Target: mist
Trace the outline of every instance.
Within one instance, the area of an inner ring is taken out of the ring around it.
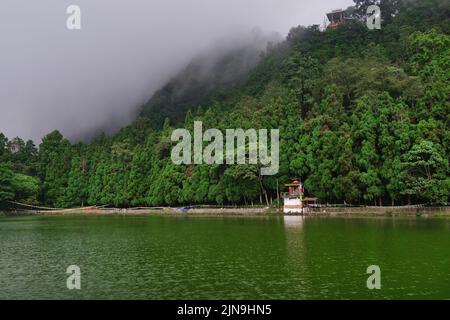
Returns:
[[[292,26],[322,24],[327,11],[338,8],[345,8],[352,4],[351,0],[134,0],[37,0],[3,0],[0,4],[0,131],[10,137],[19,136],[39,143],[44,135],[56,129],[72,141],[84,140],[101,131],[112,133],[133,120],[154,92],[185,67],[194,58],[205,52],[221,52],[243,43],[254,36],[255,27],[268,36],[275,32],[284,37]],[[66,10],[71,3],[81,7],[81,30],[68,30],[66,26],[67,15]]]

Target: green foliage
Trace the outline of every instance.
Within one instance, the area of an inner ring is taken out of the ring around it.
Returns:
[[[75,207],[82,206],[87,203],[88,191],[88,166],[87,159],[83,157],[77,155],[72,158],[71,165],[71,169],[69,173],[68,179],[68,183],[65,196],[65,206],[70,207]]]
[[[39,186],[39,180],[35,177],[30,176],[18,173],[14,175],[11,181],[12,188],[15,190],[15,196],[14,200],[18,202],[29,204],[38,204]]]
[[[450,194],[450,182],[448,157],[444,156],[442,150],[432,142],[424,140],[419,143],[415,144],[411,149],[404,157],[404,161],[402,164],[404,168],[404,173],[403,178],[405,182],[405,188],[402,192],[407,195],[417,197],[431,203],[443,204],[447,202]]]
[[[25,142],[21,139],[16,137],[10,141],[0,132],[0,207],[8,207],[7,201],[18,201],[30,204],[34,203],[38,203],[39,187],[39,180],[31,175],[37,175],[37,150],[32,141]]]
[[[409,51],[410,55],[412,72],[419,77],[423,88],[423,94],[419,97],[417,105],[417,113],[422,118],[426,118],[432,116],[434,119],[444,121],[448,127],[449,121],[450,107],[448,101],[450,94],[449,72],[450,66],[450,36],[438,33],[436,30],[432,29],[426,33],[418,32],[414,33],[410,38],[410,46]]]
[[[359,19],[365,16],[365,7],[378,1],[356,0],[354,10],[347,13],[354,18],[335,30],[320,31],[317,26],[293,28],[284,42],[270,46],[253,69],[236,70],[245,57],[245,52],[235,52],[223,58],[207,76],[203,77],[197,60],[160,90],[143,109],[143,116],[111,138],[103,134],[89,144],[72,145],[56,131],[46,135],[37,151],[32,142],[25,142],[18,138],[10,141],[0,133],[0,202],[16,199],[34,204],[39,184],[39,200],[44,204],[63,207],[72,207],[84,205],[147,206],[208,204],[231,205],[260,203],[269,204],[277,199],[277,187],[296,176],[304,181],[307,194],[318,196],[322,202],[365,204],[373,205],[418,203],[443,204],[448,202],[450,186],[448,155],[450,143],[449,65],[450,45],[448,18],[450,14],[448,2],[437,0],[382,0],[383,23],[381,30],[369,31]],[[191,131],[196,120],[203,122],[203,128],[280,129],[280,166],[278,176],[262,177],[257,165],[174,165],[170,159],[173,127],[183,127]]]
[[[0,163],[0,207],[2,207],[6,205],[6,201],[13,200],[15,196],[14,188],[13,186],[13,182],[14,174],[9,163]]]
[[[41,199],[44,204],[59,207],[64,207],[66,204],[66,190],[68,185],[68,181],[71,163],[71,147],[69,141],[65,140],[59,131],[53,131],[53,132],[44,137],[39,149],[39,177],[43,182],[41,186]]]
[[[381,0],[383,1],[375,0],[354,0],[356,8],[354,12],[355,16],[363,17],[367,17],[367,8],[371,5],[377,5],[380,7],[383,23],[391,23],[394,17],[400,9],[401,5],[407,1],[397,0]]]

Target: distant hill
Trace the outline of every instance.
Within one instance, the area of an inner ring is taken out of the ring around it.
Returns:
[[[166,118],[170,119],[173,124],[182,123],[188,110],[194,111],[200,106],[208,107],[216,100],[225,100],[232,89],[238,87],[244,83],[249,73],[260,61],[262,52],[266,50],[267,46],[281,40],[276,34],[269,37],[255,31],[245,43],[241,40],[237,43],[220,46],[198,56],[194,59],[177,75],[153,95],[151,99],[142,107],[141,116],[149,118],[154,128],[161,128]]]

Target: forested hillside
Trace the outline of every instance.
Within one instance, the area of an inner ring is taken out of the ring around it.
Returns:
[[[17,138],[10,141],[0,134],[0,202],[11,200],[61,207],[74,207],[83,205],[148,206],[204,204],[236,204],[265,203],[276,199],[277,181],[282,185],[295,175],[304,181],[307,194],[319,197],[322,202],[359,204],[396,205],[418,203],[443,204],[449,201],[450,189],[449,149],[450,145],[450,81],[450,13],[449,2],[444,0],[384,0],[382,10],[383,22],[381,30],[369,30],[363,21],[363,9],[373,1],[355,0],[356,9],[350,14],[346,24],[334,30],[320,31],[317,26],[293,28],[284,42],[268,47],[259,64],[236,85],[198,97],[194,89],[190,101],[202,105],[186,112],[185,105],[176,110],[177,103],[166,105],[166,101],[177,101],[168,88],[154,97],[166,118],[162,125],[154,125],[163,120],[154,118],[154,108],[112,137],[103,135],[88,144],[71,144],[57,131],[47,134],[37,150],[31,141],[26,143]],[[170,157],[172,130],[179,127],[180,115],[184,117],[184,126],[191,129],[195,120],[203,121],[204,128],[280,129],[280,170],[277,176],[260,177],[258,167],[253,165],[207,165],[181,166],[173,164]]]
[[[195,58],[175,77],[154,94],[152,98],[142,107],[141,115],[149,119],[153,129],[161,129],[167,117],[173,125],[182,125],[188,110],[195,111],[202,106],[208,106],[216,100],[226,99],[234,88],[239,88],[245,81],[249,71],[255,67],[260,60],[261,53],[269,44],[281,41],[281,36],[274,34],[269,36],[264,34],[258,29],[254,29],[250,35],[233,43],[225,41],[207,52],[203,53]]]

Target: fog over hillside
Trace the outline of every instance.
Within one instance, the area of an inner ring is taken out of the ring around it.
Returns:
[[[268,48],[281,42],[283,38],[277,33],[265,34],[259,29],[255,28],[251,33],[241,35],[219,41],[215,43],[208,49],[193,58],[191,62],[159,90],[157,90],[150,100],[143,106],[141,115],[148,117],[154,128],[161,128],[166,118],[170,120],[171,124],[178,124],[182,123],[188,110],[195,112],[199,106],[206,107],[227,95],[228,90],[236,87],[243,83],[249,73],[258,63]]]
[[[10,137],[19,136],[40,142],[42,136],[56,128],[73,141],[84,140],[103,130],[112,133],[132,120],[153,94],[188,65],[191,60],[205,52],[217,52],[219,58],[223,52],[241,47],[246,40],[252,39],[252,30],[257,27],[270,38],[274,31],[284,37],[292,26],[323,23],[325,11],[336,8],[344,8],[351,4],[352,0],[320,0],[316,1],[300,0],[154,0],[150,1],[134,0],[42,0],[36,1],[14,0],[3,0],[0,4],[0,36],[1,40],[0,61],[0,131]],[[81,30],[70,31],[66,28],[67,6],[75,4],[81,8]],[[249,63],[244,65],[244,72],[253,62],[254,50],[250,50]],[[213,65],[215,54],[200,59]]]

